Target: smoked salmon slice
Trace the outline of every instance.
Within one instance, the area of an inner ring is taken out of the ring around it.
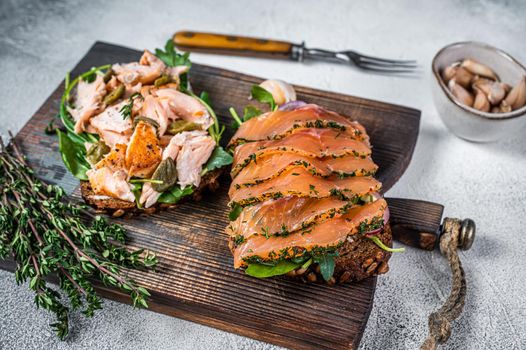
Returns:
[[[273,236],[271,235],[285,235],[303,228],[307,228],[315,222],[324,220],[344,213],[352,207],[352,203],[335,197],[330,197],[319,199],[315,198],[295,197],[288,197],[263,202],[250,206],[244,208],[237,219],[228,226],[226,231],[228,235],[237,239],[241,238],[245,239],[257,235]]]
[[[370,225],[374,223],[383,224],[383,214],[388,205],[384,199],[379,199],[374,202],[361,206],[350,209],[346,214],[323,222],[305,230],[292,233],[286,236],[271,236],[259,235],[240,243],[234,250],[234,267],[238,268],[247,264],[253,257],[260,261],[282,259],[288,259],[300,256],[316,247],[317,249],[324,248],[335,248],[346,240],[349,236],[369,231]]]
[[[309,104],[292,111],[276,111],[267,113],[243,122],[230,142],[228,147],[234,147],[239,144],[252,141],[279,139],[305,128],[330,128],[345,134],[350,137],[368,142],[368,137],[363,126],[357,122],[352,121],[348,118],[334,112],[328,111],[316,105]]]
[[[283,152],[294,153],[304,156],[313,158],[334,157],[341,157],[349,154],[364,158],[371,156],[371,149],[366,143],[346,136],[337,131],[330,129],[308,129],[299,131],[279,140],[259,141],[243,144],[235,148],[233,164],[231,174],[234,178],[239,172],[239,171],[252,162],[256,163],[260,157]]]
[[[369,176],[374,175],[378,167],[369,156],[364,159],[359,157],[347,156],[336,158],[329,157],[321,159],[311,158],[293,153],[281,153],[262,157],[255,163],[251,163],[242,169],[234,179],[230,187],[237,189],[244,187],[250,187],[269,180],[280,175],[285,171],[296,168],[304,168],[314,175],[322,177],[328,177],[334,174],[340,177]]]
[[[381,183],[372,177],[326,178],[328,179],[321,178],[313,175],[306,170],[301,168],[287,171],[280,176],[255,186],[239,188],[241,189],[230,188],[229,193],[231,200],[231,205],[236,205],[245,206],[260,202],[269,199],[273,199],[291,196],[321,198],[332,196],[347,200],[351,200],[371,192],[377,192],[381,187]]]

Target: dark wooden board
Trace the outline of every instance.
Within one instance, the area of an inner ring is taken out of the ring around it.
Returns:
[[[156,252],[159,258],[159,266],[155,272],[131,272],[131,276],[153,293],[149,304],[152,310],[294,349],[346,349],[358,346],[372,306],[376,277],[358,283],[330,287],[323,285],[309,285],[283,279],[258,280],[233,269],[233,261],[227,246],[224,230],[227,224],[227,192],[229,181],[225,175],[219,192],[206,194],[201,202],[184,204],[175,210],[118,221],[127,227],[130,234],[130,248],[145,248]],[[378,175],[386,191],[396,182],[409,164],[418,135],[420,112],[413,109],[297,86],[298,99],[316,103],[350,116],[364,124],[374,145],[373,158],[380,167]],[[36,113],[15,138],[40,177],[47,181],[59,184],[78,197],[78,181],[65,170],[57,148],[57,138],[44,133],[45,127],[57,111],[62,89],[61,85]],[[259,83],[262,79],[217,68],[194,64],[191,73],[191,83],[195,91],[208,91],[222,123],[230,124],[227,110],[231,105],[240,110],[247,102],[247,95],[252,84]],[[142,52],[122,47],[98,42],[89,51],[72,72],[74,76],[96,65],[137,60]],[[129,303],[129,299],[117,291],[99,286],[99,291],[108,298]],[[440,218],[437,212],[423,219],[425,227],[438,227]],[[402,206],[399,214],[411,216]],[[232,133],[229,129],[224,138],[225,143]]]

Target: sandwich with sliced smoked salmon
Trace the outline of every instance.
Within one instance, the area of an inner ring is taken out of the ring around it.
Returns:
[[[293,87],[279,81],[253,88],[252,95],[262,101],[274,100],[268,113],[253,113],[247,118],[242,118],[233,110],[233,116],[239,127],[229,145],[233,152],[232,181],[229,191],[231,211],[229,224],[226,230],[235,268],[244,269],[246,274],[260,278],[285,275],[311,282],[322,281],[332,284],[339,282],[356,281],[388,271],[388,261],[393,251],[389,219],[389,208],[381,193],[381,183],[373,177],[378,168],[371,158],[371,146],[365,127],[347,117],[314,104],[284,99],[281,104],[274,101],[281,95],[275,89],[261,90],[269,86],[291,91]]]

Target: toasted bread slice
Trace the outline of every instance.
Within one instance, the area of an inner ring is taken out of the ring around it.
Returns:
[[[145,209],[141,209],[137,208],[136,203],[126,201],[116,198],[106,198],[95,194],[88,181],[80,181],[80,187],[81,195],[85,202],[99,211],[109,213],[115,217],[119,217],[124,215],[131,216],[142,213],[151,214],[159,210],[177,207],[178,204],[189,200],[198,201],[201,199],[203,191],[207,189],[214,191],[219,187],[219,178],[226,168],[221,168],[212,171],[204,175],[198,188],[194,191],[192,195],[185,197],[179,202],[176,204],[157,203],[152,207]]]

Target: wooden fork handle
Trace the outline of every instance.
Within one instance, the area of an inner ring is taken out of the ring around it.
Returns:
[[[175,45],[179,50],[197,52],[257,57],[286,58],[290,58],[292,53],[293,44],[289,42],[249,37],[217,34],[201,32],[181,31],[174,34],[173,39]]]

